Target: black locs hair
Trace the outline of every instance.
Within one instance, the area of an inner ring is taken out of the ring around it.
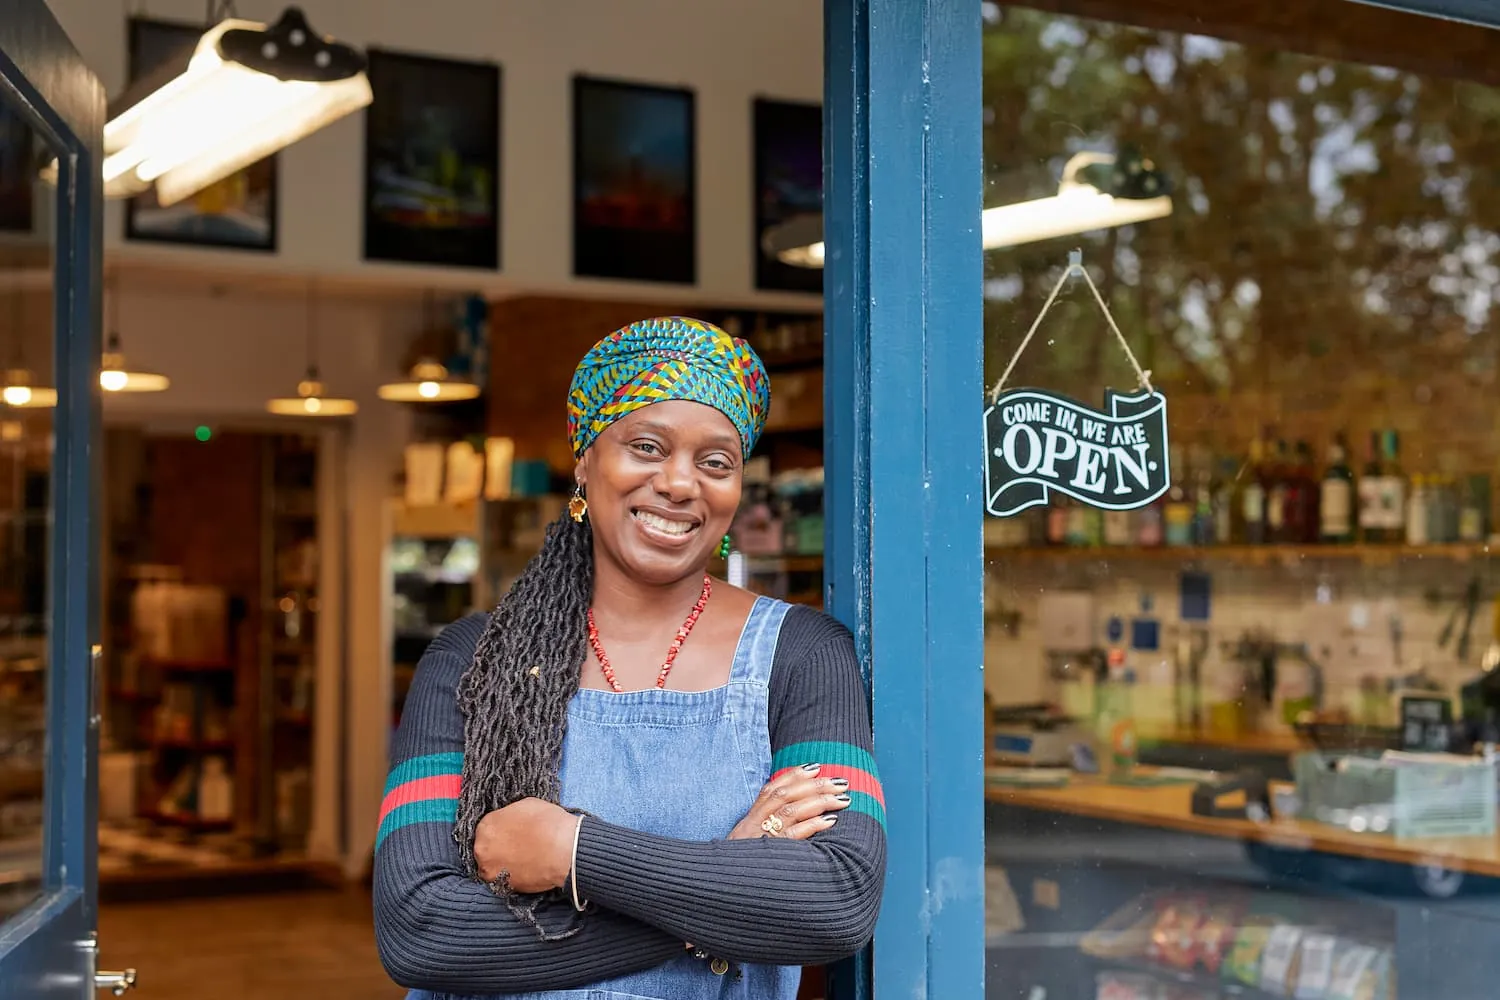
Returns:
[[[458,702],[466,718],[462,778],[455,832],[467,874],[479,878],[473,847],[476,827],[486,813],[530,796],[557,803],[560,792],[559,771],[569,703],[579,688],[581,668],[587,653],[587,613],[592,597],[594,571],[591,528],[564,513],[547,528],[543,544],[490,615],[473,660],[458,686]],[[506,873],[502,873],[489,887],[508,902],[513,912],[548,939],[570,936],[580,928],[576,921],[562,932],[549,933],[537,925],[534,910],[551,893],[523,898],[510,890]]]

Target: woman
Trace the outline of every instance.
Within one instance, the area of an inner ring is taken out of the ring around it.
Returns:
[[[638,322],[600,341],[577,366],[567,404],[578,489],[537,553],[494,612],[457,621],[432,643],[418,667],[395,744],[375,854],[375,922],[381,958],[389,974],[417,997],[487,994],[585,998],[794,1000],[801,965],[826,963],[857,952],[872,936],[885,870],[884,804],[873,762],[863,688],[850,633],[820,611],[759,597],[710,578],[705,571],[739,505],[744,463],[764,426],[769,400],[767,372],[749,346],[707,323],[672,317]]]

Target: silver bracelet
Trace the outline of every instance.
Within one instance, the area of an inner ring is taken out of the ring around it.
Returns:
[[[585,817],[580,815],[577,822],[573,839],[572,854],[569,879],[573,906],[577,912],[583,913],[588,904],[587,900],[580,902],[577,881],[577,854],[582,824]]]

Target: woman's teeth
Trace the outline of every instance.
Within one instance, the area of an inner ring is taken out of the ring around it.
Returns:
[[[684,535],[693,530],[694,524],[687,522],[670,520],[645,511],[635,511],[634,516],[643,523],[661,532],[676,535]]]

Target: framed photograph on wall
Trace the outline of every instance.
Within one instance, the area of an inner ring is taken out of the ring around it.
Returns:
[[[29,124],[6,103],[0,101],[0,232],[13,233],[32,233],[35,220],[35,182],[38,175],[36,150],[37,144]]]
[[[573,91],[574,189],[573,194],[574,274],[578,276],[690,284],[696,283],[696,227],[695,96],[690,90],[575,76]]]
[[[501,67],[496,63],[457,61],[371,48],[368,72],[375,100],[365,111],[364,258],[369,260],[493,269],[500,267],[499,230]]]
[[[754,232],[755,288],[762,290],[822,292],[822,269],[788,266],[764,250],[762,239],[767,230],[798,216],[820,214],[822,209],[822,117],[821,105],[761,99],[755,99],[753,113],[754,183]]]
[[[160,205],[152,191],[129,199],[126,208],[126,236],[129,240],[212,246],[270,252],[277,250],[278,159],[274,154],[167,208]],[[129,19],[127,72],[132,82],[169,64],[185,69],[194,47],[205,30],[204,25],[133,17]]]

